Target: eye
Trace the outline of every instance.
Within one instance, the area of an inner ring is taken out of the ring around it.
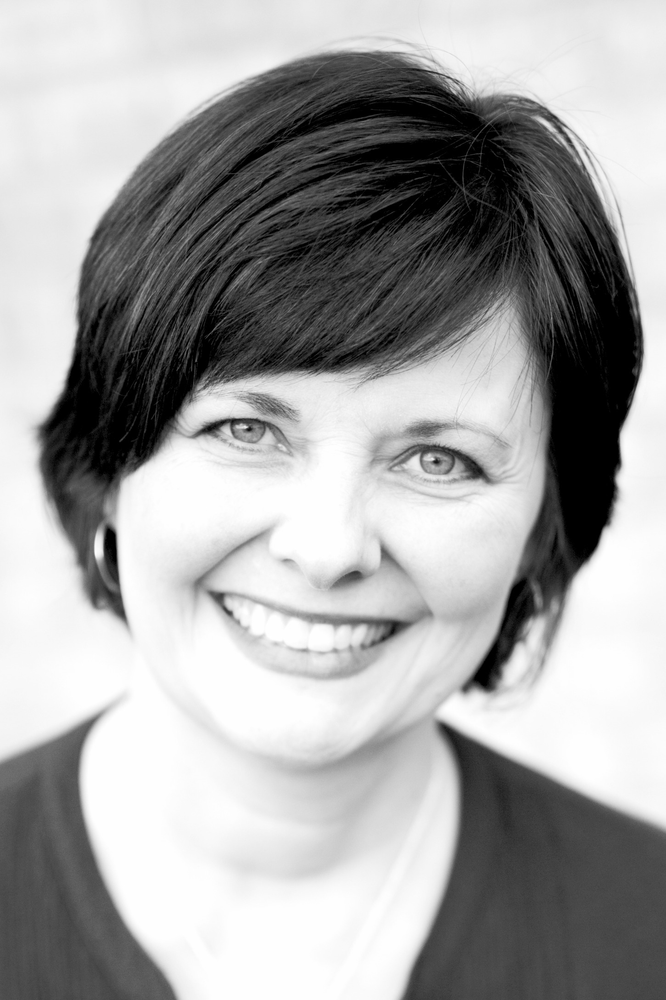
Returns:
[[[206,435],[211,435],[229,447],[236,450],[251,453],[264,453],[271,450],[284,451],[288,450],[284,441],[279,431],[271,425],[262,420],[254,418],[235,418],[216,422],[203,428],[202,433]]]
[[[410,474],[420,481],[433,484],[444,483],[455,483],[474,479],[483,478],[483,473],[479,466],[472,459],[453,450],[439,446],[420,447],[399,464],[398,468]]]
[[[450,473],[456,465],[456,456],[449,452],[444,451],[440,449],[429,449],[429,450],[418,453],[419,465],[423,472],[435,475],[444,475]]]
[[[253,419],[235,419],[226,422],[229,432],[233,438],[243,443],[250,444],[254,444],[258,443],[265,437],[267,429],[266,424],[259,420]]]

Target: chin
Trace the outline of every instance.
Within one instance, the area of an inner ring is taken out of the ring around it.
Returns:
[[[237,715],[232,719],[213,715],[208,708],[206,724],[213,734],[242,752],[265,759],[277,765],[299,768],[318,768],[335,764],[349,757],[375,740],[376,734],[348,719],[344,720],[334,711],[326,711],[291,714],[287,717],[278,711],[266,717],[265,713],[257,713],[251,718],[242,719]]]

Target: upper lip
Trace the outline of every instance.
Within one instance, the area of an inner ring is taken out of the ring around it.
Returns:
[[[262,605],[289,617],[299,618],[310,622],[325,623],[336,626],[346,624],[382,624],[403,625],[408,623],[384,616],[368,615],[361,616],[350,614],[332,614],[316,611],[306,611],[289,607],[264,598],[235,591],[227,591],[223,592],[213,592],[213,597],[220,602],[225,595],[238,597]]]

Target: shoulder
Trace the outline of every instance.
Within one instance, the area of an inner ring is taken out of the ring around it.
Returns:
[[[625,863],[629,860],[625,852],[632,846],[639,848],[643,860],[653,859],[657,864],[666,864],[666,830],[601,803],[539,772],[520,764],[485,746],[460,734],[450,732],[460,757],[473,758],[475,767],[483,769],[498,795],[506,822],[537,827],[547,824],[553,844],[573,857],[578,853],[586,855],[589,861],[603,862],[604,857],[615,859],[617,850],[621,852]]]
[[[0,927],[13,926],[17,937],[24,922],[33,929],[42,924],[56,897],[58,880],[53,851],[61,827],[72,822],[75,811],[72,806],[78,796],[78,764],[81,745],[91,723],[87,723],[67,733],[0,763]],[[65,819],[55,820],[59,813],[54,804]],[[0,960],[0,978],[4,968]]]
[[[465,775],[468,771],[482,771],[507,796],[518,801],[535,802],[545,806],[563,819],[583,816],[604,825],[618,823],[620,829],[642,832],[655,836],[657,841],[666,843],[666,830],[647,821],[636,818],[613,807],[604,804],[530,767],[516,761],[480,742],[447,725],[441,726],[453,745]]]
[[[11,846],[14,841],[18,849],[35,836],[44,806],[45,790],[55,783],[69,783],[77,781],[79,751],[92,721],[88,721],[72,730],[42,744],[0,762],[0,858],[7,860],[11,855]]]
[[[448,730],[463,770],[463,784],[468,776],[478,785],[480,779],[493,790],[499,810],[499,820],[505,828],[521,833],[530,840],[529,831],[533,830],[545,846],[573,865],[584,864],[586,872],[600,871],[609,866],[619,875],[617,866],[621,859],[622,871],[630,877],[649,869],[651,879],[658,875],[666,879],[666,831],[651,824],[596,801],[453,730]]]
[[[463,792],[476,799],[475,814],[478,820],[485,802],[487,821],[495,822],[496,865],[501,868],[500,883],[532,899],[532,912],[547,910],[550,933],[555,924],[567,943],[565,951],[585,981],[603,982],[607,997],[620,996],[632,977],[641,983],[644,997],[662,996],[666,977],[666,831],[593,800],[454,731],[447,730],[462,766]]]
[[[73,750],[77,755],[84,738],[94,720],[87,720],[68,731],[44,742],[0,761],[0,796],[9,795],[31,785],[36,778],[66,756],[70,756],[66,751]]]

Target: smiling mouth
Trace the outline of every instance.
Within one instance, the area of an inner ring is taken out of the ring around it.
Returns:
[[[379,644],[395,632],[398,627],[397,622],[364,622],[359,620],[335,623],[307,619],[284,613],[248,598],[230,594],[222,594],[218,599],[225,610],[249,635],[293,650],[320,653],[344,652],[370,648]]]

